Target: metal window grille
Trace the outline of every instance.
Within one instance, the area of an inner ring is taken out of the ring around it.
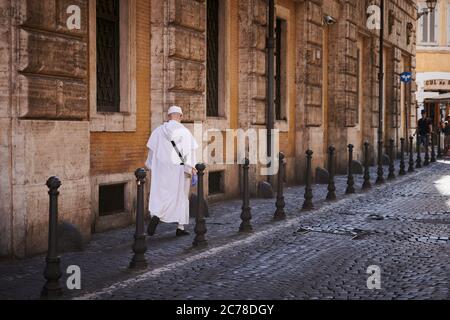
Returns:
[[[219,96],[218,92],[219,78],[219,0],[207,0],[207,98],[207,116],[211,117],[215,117],[219,116]]]
[[[119,0],[97,0],[96,6],[97,10],[97,85],[97,110],[101,112],[120,112],[120,25]]]

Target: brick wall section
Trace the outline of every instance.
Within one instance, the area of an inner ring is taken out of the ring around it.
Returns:
[[[136,79],[137,85],[137,128],[135,132],[125,133],[91,133],[91,175],[104,174],[110,174],[128,172],[132,172],[137,168],[143,166],[146,159],[147,153],[146,144],[150,134],[150,40],[151,36],[150,23],[150,1],[144,0],[137,0],[136,5],[137,24],[136,29],[137,71]]]

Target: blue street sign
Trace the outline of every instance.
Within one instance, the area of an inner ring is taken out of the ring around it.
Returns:
[[[410,72],[405,72],[401,74],[400,77],[401,82],[408,83],[412,81],[412,73]]]

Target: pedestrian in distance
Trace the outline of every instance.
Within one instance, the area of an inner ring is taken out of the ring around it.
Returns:
[[[444,156],[448,157],[449,155],[450,157],[450,116],[447,116],[445,120],[442,125],[442,130],[444,134],[445,138],[444,139]]]
[[[418,143],[424,146],[425,147],[426,146],[426,142],[429,136],[433,131],[432,122],[430,118],[428,118],[426,110],[422,110],[421,115],[422,115],[421,119],[418,120],[418,123],[415,135],[417,135]]]

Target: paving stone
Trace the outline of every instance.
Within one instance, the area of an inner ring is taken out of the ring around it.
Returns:
[[[241,299],[355,299],[450,299],[448,277],[450,273],[448,261],[443,258],[450,255],[449,232],[450,218],[449,214],[450,186],[437,185],[445,178],[450,178],[450,162],[438,162],[413,174],[402,177],[366,192],[345,197],[346,176],[336,176],[338,202],[328,203],[324,201],[327,192],[326,185],[314,185],[314,203],[316,210],[306,213],[299,210],[303,202],[304,186],[288,186],[285,191],[287,220],[276,224],[272,221],[275,205],[273,199],[251,199],[254,233],[249,235],[238,234],[242,202],[238,200],[215,204],[209,207],[211,215],[207,220],[209,249],[192,250],[193,224],[189,227],[192,237],[175,238],[175,225],[160,224],[155,236],[148,239],[148,252],[149,270],[137,273],[126,269],[132,255],[131,249],[134,231],[133,227],[95,235],[85,251],[62,254],[62,271],[74,263],[82,268],[82,290],[73,292],[65,291],[65,298],[116,299]],[[0,299],[37,299],[44,282],[42,275],[45,257],[41,256],[23,260],[0,263]],[[382,289],[373,291],[367,288],[367,268],[371,265],[380,265]],[[362,175],[355,175],[355,186],[362,186]],[[371,168],[372,179],[376,178],[376,168]],[[65,284],[66,275],[60,283]],[[117,287],[104,290],[113,285]]]

